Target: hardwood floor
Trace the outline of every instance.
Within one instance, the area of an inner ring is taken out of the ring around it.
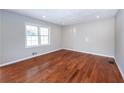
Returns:
[[[102,83],[102,82],[106,83],[110,82],[114,83],[115,82],[123,82],[123,80],[117,67],[115,63],[114,60],[115,59],[99,56],[89,54],[66,50],[62,49],[64,50],[61,50],[54,52],[41,56],[27,60],[14,64],[13,64],[6,66],[0,68],[0,82],[40,82],[44,82],[48,83],[55,82],[61,83],[76,82],[74,83],[83,82],[88,83],[88,82],[92,83],[93,82],[97,82]],[[114,64],[109,64],[112,63],[114,62]]]

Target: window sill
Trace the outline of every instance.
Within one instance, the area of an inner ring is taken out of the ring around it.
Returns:
[[[27,49],[32,48],[44,47],[50,46],[50,44],[45,44],[47,45],[42,45],[34,46],[26,47],[28,46],[24,47]]]

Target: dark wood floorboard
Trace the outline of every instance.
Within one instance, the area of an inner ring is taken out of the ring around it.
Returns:
[[[99,56],[83,53],[67,50],[63,50],[65,49],[61,50],[50,53],[37,57],[27,60],[17,63],[6,66],[0,68],[0,82],[9,82],[13,83],[20,82],[27,82],[34,83],[32,82],[38,83],[42,82],[47,83],[88,83],[119,83],[123,82],[122,76],[121,75],[114,60],[114,59],[106,57]],[[114,62],[114,64],[110,64],[109,61]]]

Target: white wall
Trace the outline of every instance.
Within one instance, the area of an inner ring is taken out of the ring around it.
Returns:
[[[115,43],[115,55],[116,61],[123,76],[124,78],[124,10],[120,10],[117,15],[116,18],[116,28]]]
[[[2,43],[2,38],[1,33],[2,35],[1,31],[2,33],[2,27],[1,29],[2,24],[1,26],[2,20],[2,14],[0,10],[0,64],[2,61],[2,45],[1,41]]]
[[[48,23],[38,20],[31,18],[16,14],[4,11],[3,10],[3,14],[2,29],[2,40],[3,50],[2,48],[3,52],[3,61],[0,63],[2,64],[12,61],[13,61],[23,58],[27,57],[32,56],[32,52],[38,52],[38,54],[40,54],[51,51],[58,49],[61,47],[61,28],[60,26],[49,23]],[[25,48],[25,22],[36,24],[45,25],[49,26],[51,30],[51,44],[48,46],[42,46],[35,48]]]
[[[111,56],[114,56],[114,36],[115,28],[114,30],[115,26],[114,28],[115,25],[114,18],[108,18],[110,19],[105,19],[96,21],[94,22],[82,24],[73,25],[71,26],[63,27],[63,48],[66,48],[75,50],[79,51],[88,52],[99,54]]]

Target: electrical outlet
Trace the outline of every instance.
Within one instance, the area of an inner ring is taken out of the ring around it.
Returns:
[[[36,53],[38,52],[33,52],[32,54],[33,56],[38,54]]]

